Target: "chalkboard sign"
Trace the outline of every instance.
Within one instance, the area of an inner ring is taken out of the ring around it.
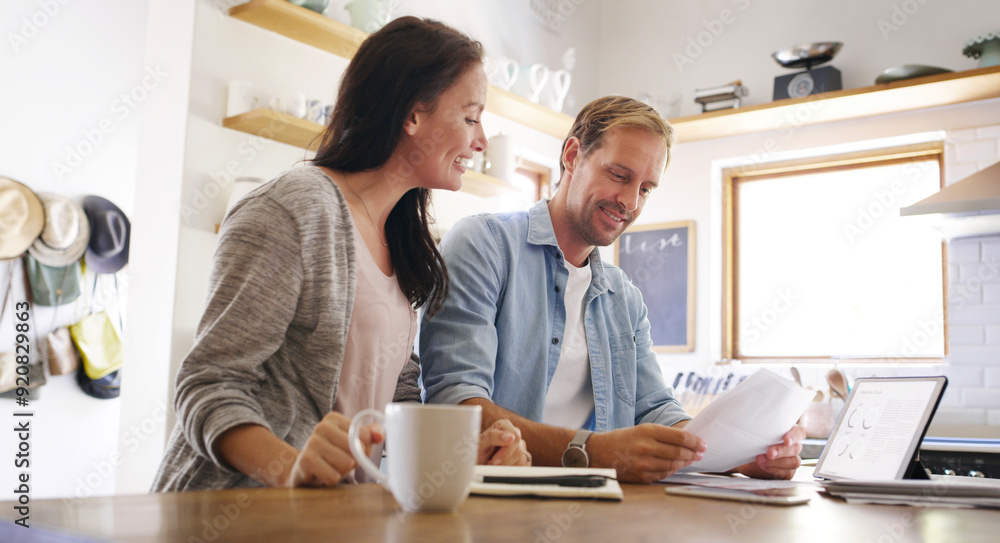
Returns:
[[[616,244],[615,260],[617,264],[640,290],[647,308],[654,350],[660,352],[691,352],[694,348],[694,303],[695,229],[694,220],[646,225],[634,226],[620,237]]]

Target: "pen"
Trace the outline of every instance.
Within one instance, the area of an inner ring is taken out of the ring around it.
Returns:
[[[608,477],[599,475],[564,475],[560,476],[542,476],[538,477],[524,476],[483,476],[479,478],[481,482],[486,483],[519,484],[524,485],[552,485],[576,487],[595,487],[606,486]]]

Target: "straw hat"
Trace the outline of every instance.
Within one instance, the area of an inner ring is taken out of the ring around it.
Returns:
[[[88,219],[82,207],[65,196],[48,193],[39,193],[45,212],[45,225],[40,237],[28,248],[28,252],[41,264],[51,267],[64,267],[74,263],[84,256],[90,237],[90,228]]]
[[[8,178],[0,177],[0,260],[8,260],[20,257],[33,243],[42,231],[44,224],[44,211],[41,201],[27,186]]]

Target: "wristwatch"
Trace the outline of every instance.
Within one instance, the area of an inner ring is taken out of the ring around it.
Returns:
[[[568,445],[562,456],[562,467],[589,467],[590,463],[589,455],[586,451],[586,443],[589,438],[594,432],[587,430],[579,430]]]

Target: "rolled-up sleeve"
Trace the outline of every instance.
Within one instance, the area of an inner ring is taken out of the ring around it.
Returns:
[[[221,232],[214,259],[206,308],[198,328],[194,346],[183,361],[178,374],[175,407],[186,440],[197,452],[221,467],[230,469],[226,463],[214,455],[211,445],[223,432],[237,425],[251,423],[271,428],[255,395],[264,377],[263,365],[282,345],[295,313],[303,280],[299,239],[295,223],[287,211],[265,197],[257,197],[251,204],[246,202],[228,216]]]
[[[496,324],[497,306],[504,282],[501,250],[484,216],[464,218],[446,235],[441,245],[441,253],[446,263],[449,277],[449,293],[441,309],[432,318],[425,315],[422,321],[419,341],[422,379],[427,403],[445,403],[456,404],[471,398],[492,398],[498,341]]]

